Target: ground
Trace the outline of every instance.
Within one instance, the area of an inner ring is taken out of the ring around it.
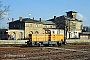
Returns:
[[[59,46],[49,47],[28,47],[17,45],[19,46],[9,45],[0,45],[0,60],[15,60],[13,59],[20,60],[90,60],[90,43],[77,43],[79,44],[73,43],[75,44],[69,44],[61,46],[57,47]]]

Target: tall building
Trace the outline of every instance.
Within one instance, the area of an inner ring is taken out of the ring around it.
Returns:
[[[65,34],[67,39],[74,38],[79,38],[79,33],[81,33],[82,29],[82,21],[77,19],[76,17],[76,13],[78,12],[70,11],[68,12],[66,12],[66,16],[64,15],[58,17],[54,16],[55,17],[46,21],[51,21],[55,23],[56,24],[56,28],[60,29],[64,29],[65,30]]]
[[[78,12],[72,11],[68,11],[70,12],[65,12],[67,13],[67,17],[76,19],[76,13]]]

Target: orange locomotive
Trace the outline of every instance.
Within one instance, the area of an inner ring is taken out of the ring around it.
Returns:
[[[30,45],[38,45],[38,46],[48,45],[48,46],[58,45],[59,46],[66,43],[66,42],[65,43],[64,34],[51,34],[51,33],[49,29],[47,33],[44,34],[29,34],[29,38],[30,40],[26,42],[28,46],[29,45],[30,46]],[[49,33],[48,33],[49,32]]]

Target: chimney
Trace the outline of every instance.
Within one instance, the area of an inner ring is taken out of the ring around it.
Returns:
[[[41,23],[41,19],[40,17],[40,21]]]
[[[12,18],[12,22],[14,22],[14,18]]]
[[[34,16],[33,19],[31,20],[34,20]]]
[[[22,17],[19,17],[19,20],[22,21]]]
[[[54,20],[56,20],[56,16],[54,16]]]

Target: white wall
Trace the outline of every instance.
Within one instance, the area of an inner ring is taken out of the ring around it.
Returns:
[[[66,42],[69,43],[84,43],[87,42],[85,43],[89,42],[90,44],[90,39],[67,39]]]
[[[71,31],[70,34],[70,38],[76,38],[74,37],[79,38],[79,33],[81,33],[81,31]],[[69,37],[69,32],[67,32],[67,40]]]
[[[60,29],[49,29],[51,32],[51,34],[60,34],[64,34],[64,30]],[[53,32],[54,30],[54,33]]]

